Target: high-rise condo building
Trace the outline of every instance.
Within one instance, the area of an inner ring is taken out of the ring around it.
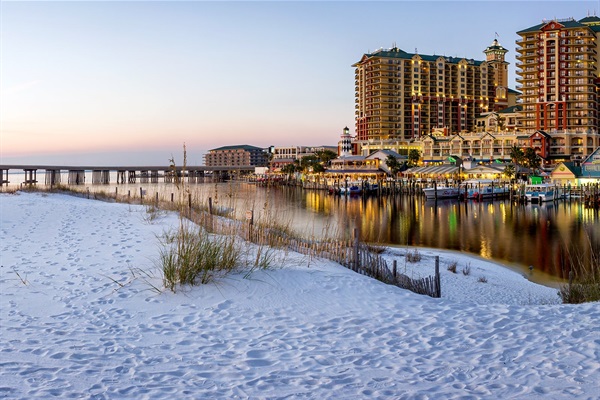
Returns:
[[[363,55],[359,62],[352,65],[355,69],[355,117],[356,141],[408,141],[436,131],[447,135],[473,130],[476,116],[482,113],[499,110],[508,107],[508,88],[507,63],[504,58],[507,51],[495,40],[484,52],[486,56],[486,61],[435,55],[428,55],[406,52],[396,47]]]
[[[550,135],[551,139],[546,149],[535,149],[545,158],[563,157],[567,155],[583,156],[591,153],[598,144],[599,118],[599,104],[598,87],[599,67],[598,62],[600,18],[594,16],[584,18],[578,21],[573,19],[551,20],[517,32],[521,39],[517,41],[517,88],[522,91],[521,99],[522,107],[519,115],[520,129],[526,133],[542,131]]]

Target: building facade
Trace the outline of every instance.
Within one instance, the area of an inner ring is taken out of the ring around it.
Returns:
[[[487,59],[483,61],[469,59],[412,53],[408,53],[396,47],[363,55],[360,61],[354,64],[355,72],[355,125],[357,141],[380,141],[395,140],[408,141],[416,139],[435,130],[443,131],[447,135],[473,130],[475,116],[485,112],[503,109],[508,107],[507,64],[504,58],[506,50],[495,41],[484,51]]]
[[[279,170],[287,164],[292,164],[297,160],[299,160],[304,157],[316,155],[319,152],[327,151],[338,152],[338,148],[335,146],[322,145],[320,146],[284,146],[274,147],[272,159],[270,163],[270,166],[274,171]]]
[[[517,89],[522,90],[519,118],[519,129],[526,133],[541,131],[547,135],[536,142],[548,147],[547,152],[541,147],[533,147],[546,161],[555,162],[574,160],[581,160],[594,151],[600,144],[599,130],[600,126],[599,67],[598,62],[600,18],[593,16],[579,20],[569,19],[546,21],[518,32],[520,38],[517,42]]]
[[[205,166],[217,167],[221,166],[225,167],[244,166],[248,166],[263,167],[268,165],[268,152],[264,149],[258,147],[247,145],[235,145],[231,146],[225,146],[209,150],[207,154],[205,154]]]

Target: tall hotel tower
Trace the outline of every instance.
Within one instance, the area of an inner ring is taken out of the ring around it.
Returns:
[[[517,89],[521,90],[522,110],[519,116],[521,129],[529,134],[539,130],[547,133],[592,134],[598,133],[599,125],[599,112],[598,79],[599,75],[598,54],[600,47],[598,35],[600,31],[600,17],[587,17],[578,21],[570,19],[548,21],[517,32],[521,39],[517,41]],[[563,143],[562,149],[556,149],[556,153],[565,153],[564,145],[570,143]],[[580,153],[589,154],[587,149]]]
[[[352,65],[355,69],[355,117],[356,141],[371,142],[407,142],[433,132],[446,135],[474,130],[475,115],[508,107],[507,64],[504,58],[507,51],[495,40],[484,52],[487,56],[486,61],[406,52],[396,47],[363,55],[359,62]]]

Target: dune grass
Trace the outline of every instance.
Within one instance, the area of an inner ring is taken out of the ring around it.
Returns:
[[[588,235],[587,239],[588,247],[588,252],[571,252],[568,265],[569,271],[569,284],[560,286],[559,295],[564,303],[572,304],[576,304],[588,302],[600,301],[600,248],[594,248]]]
[[[232,235],[212,235],[202,228],[195,226],[184,221],[176,233],[166,233],[162,238],[159,259],[160,266],[163,273],[163,282],[165,287],[175,292],[177,287],[181,285],[193,285],[210,283],[216,276],[233,271],[240,264],[241,252],[236,243],[236,237]]]

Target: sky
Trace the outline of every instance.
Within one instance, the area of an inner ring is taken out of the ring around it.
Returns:
[[[600,13],[600,1],[495,1],[277,2],[134,1],[126,2],[0,2],[0,51],[1,67],[0,164],[127,165],[167,165],[170,157],[181,160],[185,143],[188,165],[203,165],[203,154],[210,149],[226,145],[247,144],[258,146],[336,145],[344,126],[354,127],[354,70],[351,66],[365,53],[395,45],[406,51],[484,60],[483,50],[496,38],[509,52],[509,86],[515,88],[515,43],[518,31],[541,23],[545,19],[581,18]]]

